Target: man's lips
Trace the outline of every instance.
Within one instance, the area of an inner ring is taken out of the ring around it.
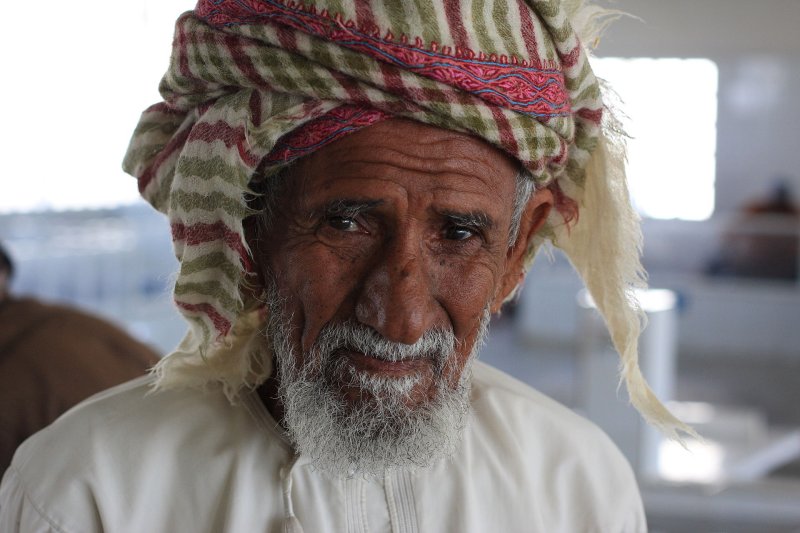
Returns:
[[[406,359],[398,361],[389,361],[376,358],[358,351],[350,350],[342,350],[341,355],[347,357],[353,366],[360,370],[377,373],[402,376],[418,372],[431,362],[426,358],[410,359]]]

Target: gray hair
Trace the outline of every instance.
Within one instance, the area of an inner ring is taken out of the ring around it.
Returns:
[[[527,169],[522,168],[518,172],[515,178],[515,198],[514,198],[512,215],[509,233],[508,248],[512,247],[515,243],[519,235],[521,220],[525,207],[532,197],[535,190],[535,184],[531,175]]]

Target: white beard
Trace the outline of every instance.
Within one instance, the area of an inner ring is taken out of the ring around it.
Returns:
[[[309,458],[316,468],[335,475],[380,476],[386,469],[430,467],[436,460],[453,455],[468,417],[472,362],[485,336],[490,315],[487,307],[481,320],[478,336],[455,387],[450,386],[446,377],[452,372],[457,341],[451,331],[431,330],[412,346],[386,340],[371,328],[355,322],[325,325],[309,354],[302,359],[307,362],[298,370],[290,333],[290,322],[274,290],[267,301],[271,310],[268,331],[280,379],[279,396],[284,408],[284,425],[297,452]],[[425,357],[433,361],[435,393],[433,399],[410,408],[406,401],[424,376],[418,374],[402,377],[376,376],[353,367],[348,359],[334,352],[343,348],[355,350],[375,357],[393,361]],[[363,390],[367,399],[354,405],[347,402],[340,389],[345,386]]]

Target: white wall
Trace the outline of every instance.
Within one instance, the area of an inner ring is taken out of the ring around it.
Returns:
[[[643,19],[623,18],[612,25],[597,51],[598,56],[641,57],[705,57],[714,60],[720,69],[717,159],[717,211],[724,212],[735,209],[750,199],[765,195],[777,176],[786,176],[792,185],[796,196],[800,196],[800,98],[800,2],[793,0],[764,0],[757,2],[734,0],[621,0],[610,5]],[[691,80],[676,80],[676,83],[691,83]],[[687,117],[687,127],[691,127],[691,117]],[[667,156],[681,157],[678,152]]]

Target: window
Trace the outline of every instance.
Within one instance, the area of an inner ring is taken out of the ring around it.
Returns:
[[[3,147],[3,169],[0,213],[107,207],[139,201],[136,181],[122,172],[120,163],[141,111],[160,100],[156,87],[167,66],[174,23],[180,13],[194,6],[194,0],[133,0],[122,2],[102,0],[86,0],[82,2],[47,2],[46,13],[35,14],[29,2],[11,2],[4,6],[4,15],[9,22],[0,34],[0,44],[4,50],[4,82],[0,88],[0,98],[4,105],[0,142]]]
[[[631,138],[628,145],[628,176],[633,202],[643,216],[662,219],[706,220],[713,214],[714,202],[717,95],[718,71],[715,63],[707,59],[600,58],[592,62],[598,76],[608,81],[618,94],[623,105],[623,125]]]

